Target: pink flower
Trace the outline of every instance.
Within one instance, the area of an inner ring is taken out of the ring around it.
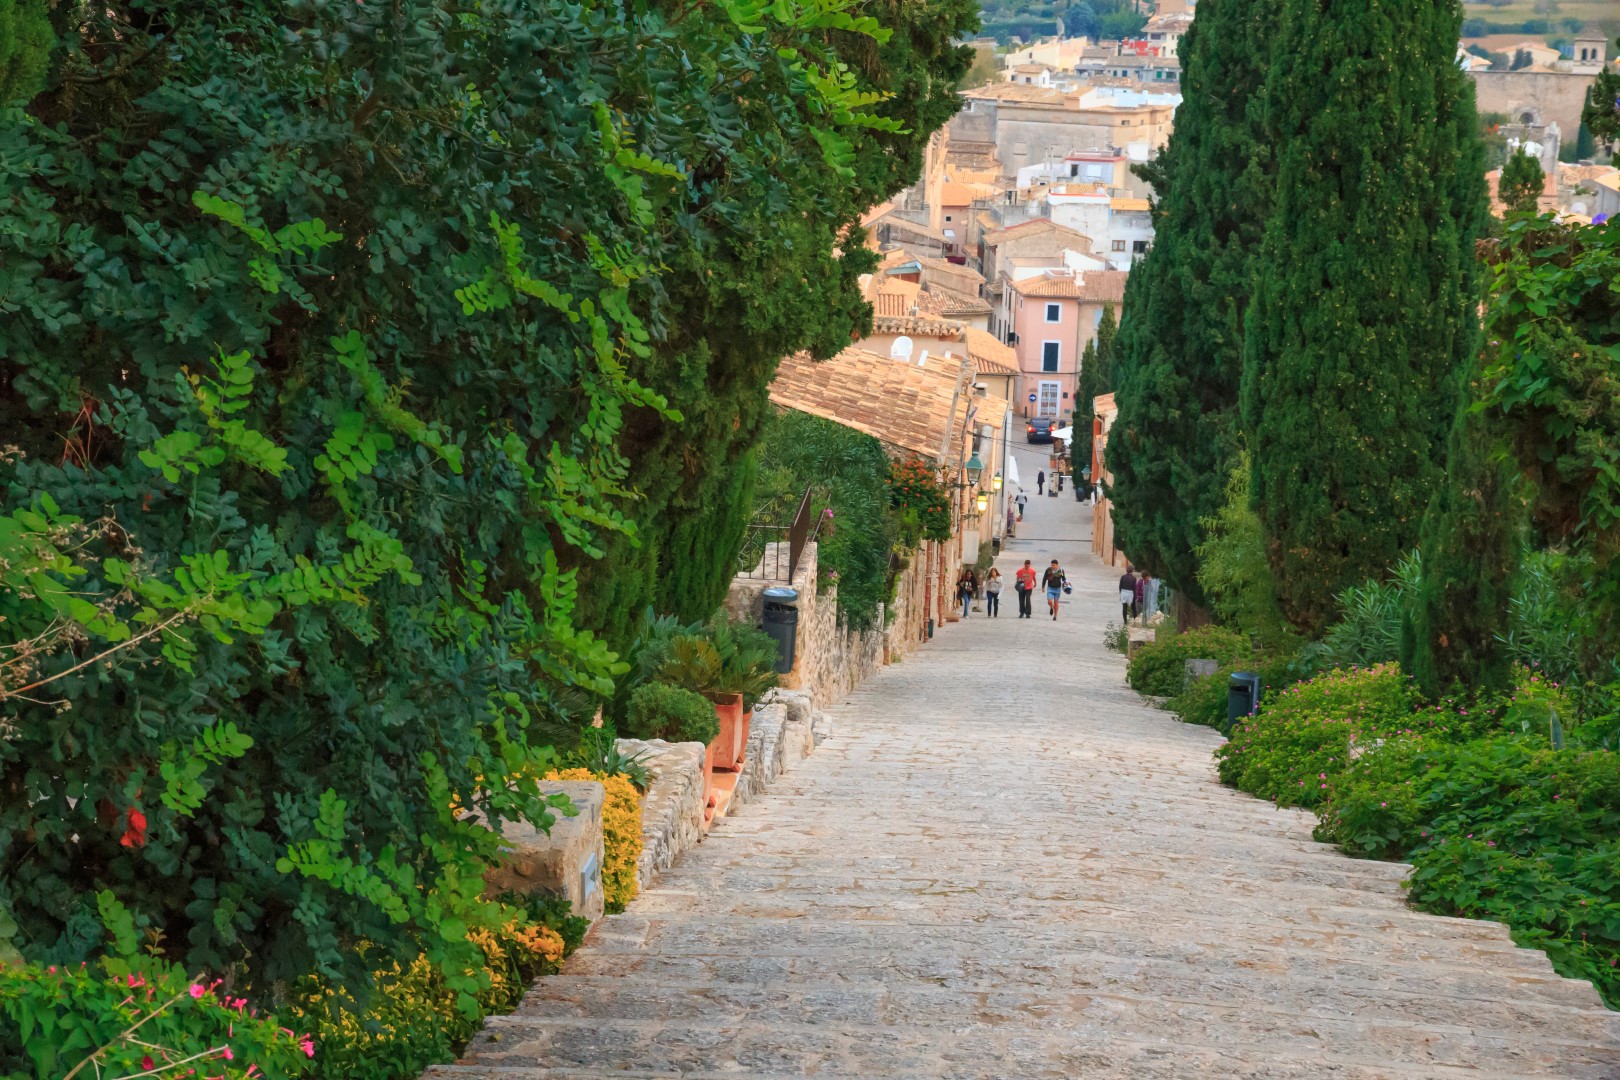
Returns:
[[[222,1055],[225,1060],[234,1060],[234,1054],[229,1046],[222,1047]]]
[[[203,986],[199,983],[190,985],[189,992],[192,999],[200,999],[206,992]]]
[[[305,1053],[307,1057],[312,1058],[315,1056],[315,1047],[312,1039],[306,1036],[301,1040],[300,1047]]]

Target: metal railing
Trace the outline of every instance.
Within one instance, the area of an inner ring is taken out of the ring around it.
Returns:
[[[812,490],[808,484],[799,501],[796,512],[788,526],[756,521],[747,526],[737,563],[738,576],[781,581],[792,584],[805,548],[819,535],[819,521],[811,512]],[[762,516],[772,516],[768,507]]]

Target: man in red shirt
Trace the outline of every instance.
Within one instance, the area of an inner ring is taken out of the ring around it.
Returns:
[[[1032,602],[1031,597],[1036,585],[1037,575],[1033,568],[1030,560],[1025,560],[1024,564],[1017,572],[1015,576],[1015,587],[1018,594],[1019,618],[1032,618]]]

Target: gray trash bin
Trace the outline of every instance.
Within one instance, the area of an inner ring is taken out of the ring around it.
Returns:
[[[792,670],[795,657],[797,624],[799,613],[796,606],[799,592],[791,587],[770,587],[763,591],[762,629],[777,643],[778,657],[774,670],[779,674],[787,674]]]
[[[1261,686],[1261,677],[1255,672],[1234,672],[1231,677],[1229,683],[1227,728],[1229,732],[1238,723],[1255,712],[1260,704]]]

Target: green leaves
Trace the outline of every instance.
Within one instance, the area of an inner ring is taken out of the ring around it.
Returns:
[[[202,731],[193,741],[188,752],[183,752],[174,742],[167,746],[159,763],[159,773],[166,785],[160,797],[163,804],[178,813],[189,817],[202,806],[208,790],[201,780],[208,766],[243,757],[254,744],[250,736],[239,731],[233,721],[223,721]]]

